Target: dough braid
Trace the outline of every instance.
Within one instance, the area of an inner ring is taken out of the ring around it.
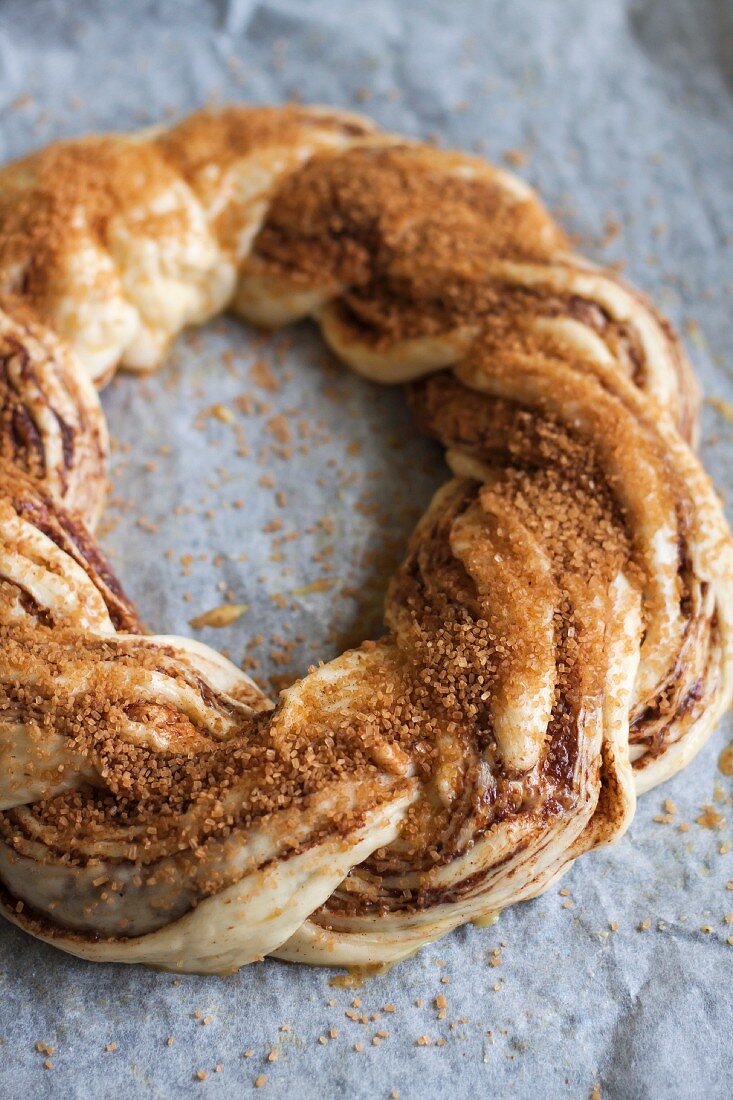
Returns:
[[[8,919],[77,956],[223,973],[268,954],[315,964],[362,965],[393,962],[464,921],[480,921],[549,887],[580,854],[621,837],[633,817],[636,795],[675,773],[696,754],[731,700],[733,545],[717,498],[693,451],[699,395],[687,360],[669,324],[623,279],[578,257],[528,186],[479,160],[381,134],[367,120],[329,109],[235,107],[199,113],[171,128],[58,143],[0,171],[0,633],[0,901]],[[269,328],[311,315],[340,359],[366,377],[407,384],[417,423],[445,446],[454,477],[434,497],[386,594],[386,634],[311,672],[271,703],[243,673],[214,651],[186,638],[147,635],[90,533],[105,498],[107,437],[96,391],[118,366],[151,371],[181,329],[226,308]]]

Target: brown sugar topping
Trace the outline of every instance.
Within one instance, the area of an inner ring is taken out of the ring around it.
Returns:
[[[188,181],[195,184],[201,175],[212,171],[213,164],[219,172],[224,171],[230,164],[264,148],[281,146],[289,147],[315,129],[329,131],[351,137],[365,136],[372,132],[372,126],[354,116],[345,116],[342,112],[314,111],[292,105],[281,108],[269,107],[254,108],[226,107],[219,110],[206,109],[195,113],[155,138],[155,145]]]
[[[155,196],[178,184],[178,177],[151,144],[117,137],[92,137],[52,145],[26,160],[4,168],[0,193],[0,266],[4,290],[21,291],[29,305],[41,305],[60,279],[66,284],[71,276],[67,265],[90,239],[106,251],[113,217],[135,211],[135,232],[153,237],[178,236],[188,228],[182,208],[168,205],[164,209],[154,203]],[[77,295],[87,294],[88,288],[79,288]]]
[[[514,196],[485,170],[466,174],[449,160],[418,148],[400,146],[387,148],[357,148],[342,154],[315,156],[302,168],[287,177],[275,195],[265,223],[255,242],[255,256],[268,271],[305,283],[344,285],[350,288],[342,303],[359,324],[393,338],[446,325],[447,319],[474,310],[479,287],[488,303],[497,296],[483,281],[492,260],[543,262],[566,247],[562,234],[534,198]],[[420,307],[430,303],[429,315],[420,322]]]

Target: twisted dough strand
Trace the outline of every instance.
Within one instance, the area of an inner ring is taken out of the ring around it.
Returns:
[[[0,171],[0,409],[0,899],[7,918],[75,955],[208,972],[225,972],[267,954],[325,965],[391,963],[466,920],[476,921],[547,888],[582,853],[621,836],[633,817],[636,795],[675,773],[698,751],[731,699],[733,553],[719,502],[693,451],[698,394],[687,360],[671,328],[633,287],[577,256],[528,186],[479,160],[381,134],[366,120],[328,109],[231,107],[136,135],[92,137],[52,146]],[[106,429],[95,390],[119,367],[152,370],[180,329],[227,307],[267,327],[312,315],[343,362],[373,380],[407,383],[418,424],[442,442],[454,474],[418,524],[386,598],[387,634],[307,674],[272,705],[242,672],[208,647],[183,638],[147,635],[89,532],[101,509],[105,490]]]

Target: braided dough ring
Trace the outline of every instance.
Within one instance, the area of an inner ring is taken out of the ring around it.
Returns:
[[[381,134],[365,119],[327,109],[233,107],[199,113],[171,128],[58,143],[0,171],[0,633],[0,902],[7,918],[44,940],[82,957],[220,974],[268,954],[317,965],[392,963],[465,921],[477,921],[544,890],[582,853],[621,837],[633,817],[636,795],[674,774],[696,754],[731,700],[733,552],[720,504],[693,451],[698,397],[690,367],[671,328],[633,287],[577,256],[528,186],[479,160]],[[407,383],[418,424],[444,444],[453,474],[418,525],[385,600],[388,633],[309,673],[272,704],[242,672],[211,649],[184,638],[147,635],[90,533],[103,504],[107,440],[96,390],[119,367],[151,371],[183,326],[202,322],[224,307],[269,328],[311,315],[341,360],[375,381]]]

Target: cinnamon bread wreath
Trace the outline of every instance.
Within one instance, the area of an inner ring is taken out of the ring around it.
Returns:
[[[0,170],[0,632],[0,888],[4,915],[27,931],[80,957],[222,973],[268,954],[318,965],[391,963],[465,921],[477,921],[546,889],[584,852],[620,838],[633,817],[636,795],[672,775],[694,756],[731,700],[732,542],[717,498],[693,451],[698,393],[684,353],[667,322],[623,279],[578,257],[528,186],[480,160],[383,134],[362,118],[327,109],[235,107],[199,113],[170,128],[60,142]],[[147,634],[92,537],[106,487],[107,434],[96,390],[121,366],[143,372],[157,367],[177,332],[226,308],[267,328],[313,316],[336,355],[360,374],[385,383],[407,383],[418,425],[443,443],[453,473],[416,528],[386,597],[387,634],[311,671],[272,704],[241,670],[192,639]]]

